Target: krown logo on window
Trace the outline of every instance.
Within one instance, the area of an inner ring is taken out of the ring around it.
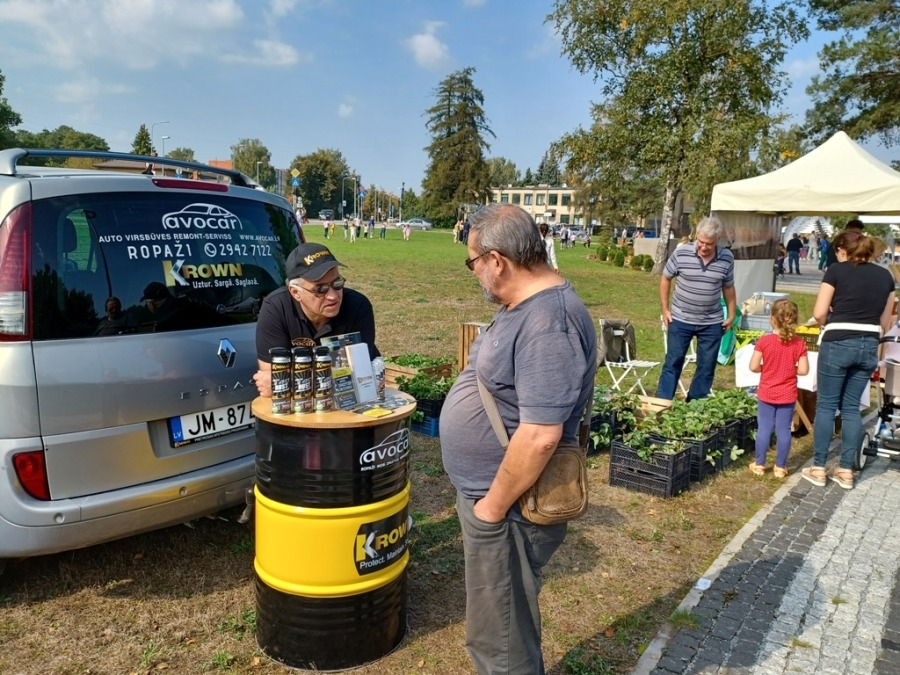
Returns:
[[[184,207],[179,211],[166,214],[162,217],[163,228],[168,229],[198,229],[221,230],[242,230],[243,227],[239,218],[228,210],[216,205],[204,203],[195,203]]]

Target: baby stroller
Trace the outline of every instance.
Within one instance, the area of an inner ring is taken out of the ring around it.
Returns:
[[[875,429],[872,434],[864,433],[860,449],[857,454],[853,469],[861,471],[865,468],[868,458],[877,456],[892,459],[900,458],[900,326],[895,326],[880,342],[888,345],[885,350],[883,365],[881,366],[876,387],[876,404],[879,411]]]

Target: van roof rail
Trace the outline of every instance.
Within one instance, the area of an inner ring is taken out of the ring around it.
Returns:
[[[27,156],[40,157],[76,157],[106,160],[120,160],[150,163],[160,165],[172,166],[216,174],[228,177],[233,185],[245,187],[256,188],[260,187],[257,182],[248,176],[236,170],[213,166],[197,162],[193,162],[164,157],[159,157],[117,152],[79,150],[10,148],[0,151],[0,175],[6,175],[13,176],[17,174],[16,168],[19,161]]]

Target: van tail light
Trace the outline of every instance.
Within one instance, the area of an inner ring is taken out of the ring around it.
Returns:
[[[43,451],[31,451],[13,455],[12,460],[16,475],[24,490],[33,498],[45,501],[50,501],[49,485],[47,480],[45,460]]]
[[[30,245],[29,236],[32,219],[32,207],[29,201],[11,212],[0,225],[0,341],[24,340],[29,338],[28,293],[30,282]]]

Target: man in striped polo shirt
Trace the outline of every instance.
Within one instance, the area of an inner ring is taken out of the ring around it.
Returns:
[[[736,315],[736,294],[734,284],[734,259],[731,251],[718,245],[723,229],[719,219],[708,217],[701,220],[696,229],[696,240],[693,246],[676,247],[664,269],[660,284],[660,298],[663,318],[668,329],[668,349],[658,385],[657,397],[673,400],[691,340],[697,337],[697,360],[696,369],[686,400],[706,397],[711,390],[722,334],[731,327]],[[725,299],[728,314],[723,321],[721,297]],[[671,283],[676,276],[677,280],[670,302]]]

